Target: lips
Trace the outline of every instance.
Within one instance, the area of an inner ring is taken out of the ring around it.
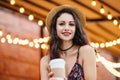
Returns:
[[[68,32],[63,32],[62,34],[65,36],[68,36],[72,33]]]

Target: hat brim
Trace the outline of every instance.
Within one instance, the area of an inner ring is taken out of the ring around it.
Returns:
[[[49,12],[47,17],[46,20],[46,26],[49,32],[50,28],[51,22],[53,18],[56,14],[57,13],[62,10],[64,9],[68,9],[76,13],[76,14],[79,18],[79,19],[83,26],[84,26],[86,22],[86,18],[83,12],[78,8],[68,5],[61,5],[63,6],[59,6],[54,8]]]

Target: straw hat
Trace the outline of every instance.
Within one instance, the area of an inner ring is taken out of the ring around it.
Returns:
[[[85,15],[83,13],[80,9],[69,5],[61,5],[63,6],[59,6],[52,9],[48,14],[46,20],[46,27],[48,28],[48,32],[50,30],[50,26],[53,18],[56,14],[57,13],[62,10],[64,9],[68,9],[71,10],[76,13],[79,18],[79,19],[83,26],[85,25],[86,21]]]

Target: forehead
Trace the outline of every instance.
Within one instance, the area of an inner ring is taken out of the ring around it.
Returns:
[[[63,13],[58,17],[57,21],[74,21],[74,19],[72,15],[68,13]]]

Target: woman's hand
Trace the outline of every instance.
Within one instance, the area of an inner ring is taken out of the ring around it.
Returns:
[[[57,80],[59,79],[51,78],[48,80]],[[64,80],[67,80],[67,78],[64,78]]]
[[[51,70],[48,74],[49,80],[57,80],[59,79],[52,78],[54,74]],[[67,78],[64,78],[64,80],[67,80]]]
[[[51,70],[49,66],[48,71],[49,71],[48,76],[49,80],[58,80],[54,78],[52,78],[54,74]],[[64,80],[69,80],[66,78],[64,78]]]
[[[51,70],[48,74],[48,77],[51,78],[52,78],[54,74]]]

